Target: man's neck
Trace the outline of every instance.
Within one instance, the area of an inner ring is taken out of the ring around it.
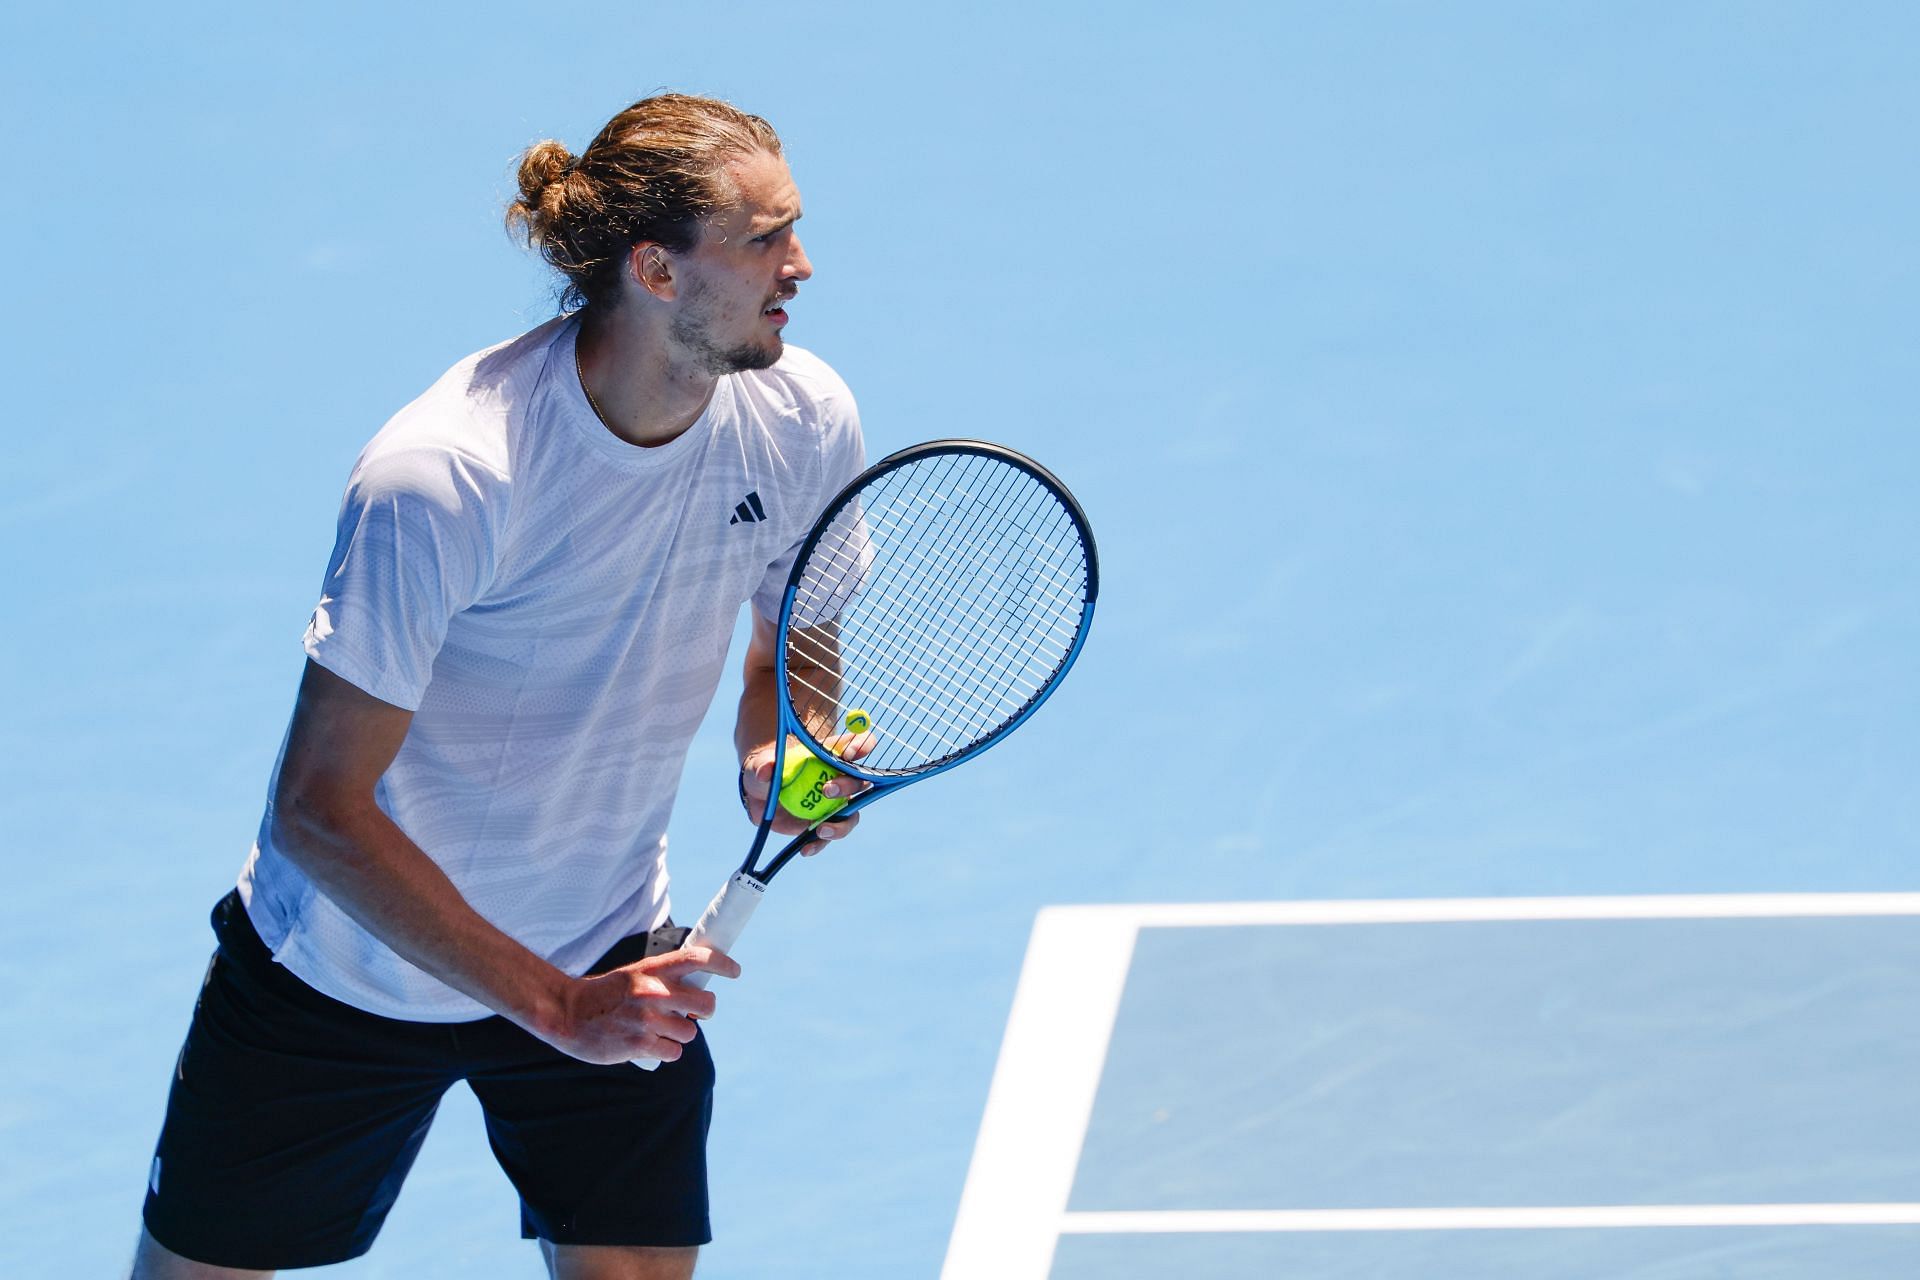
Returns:
[[[654,448],[673,441],[696,422],[712,397],[718,378],[706,370],[676,361],[664,333],[654,334],[642,323],[622,324],[617,314],[598,322],[584,317],[577,341],[579,372],[590,403],[608,431],[629,444]]]

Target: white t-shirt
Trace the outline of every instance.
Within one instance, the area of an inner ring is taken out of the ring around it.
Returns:
[[[621,938],[656,927],[667,918],[666,831],[686,752],[716,689],[742,602],[774,619],[795,550],[823,506],[864,464],[858,416],[847,386],[819,359],[791,345],[774,368],[722,377],[704,414],[672,443],[643,449],[613,437],[587,404],[574,365],[577,321],[567,316],[461,362],[389,422],[364,449],[349,480],[321,599],[304,638],[310,659],[379,699],[415,713],[403,746],[375,790],[379,806],[435,860],[479,914],[563,970],[577,974]],[[344,913],[271,843],[271,803],[238,884],[254,925],[276,958],[315,989],[377,1015],[431,1022],[470,1020],[490,1011],[403,960]]]

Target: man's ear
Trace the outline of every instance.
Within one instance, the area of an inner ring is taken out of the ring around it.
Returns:
[[[630,248],[627,266],[630,277],[643,289],[655,297],[664,301],[672,301],[678,292],[672,252],[657,242],[643,241]]]

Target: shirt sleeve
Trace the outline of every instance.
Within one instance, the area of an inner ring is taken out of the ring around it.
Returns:
[[[504,501],[496,476],[470,460],[442,450],[420,449],[363,459],[348,482],[322,592],[303,639],[305,651],[312,660],[382,701],[409,710],[418,710],[451,618],[477,599],[492,577],[496,539],[493,521]]]
[[[849,389],[829,370],[827,390],[820,403],[820,465],[816,477],[816,488],[805,508],[810,514],[781,556],[770,564],[752,598],[755,611],[770,621],[778,619],[784,590],[800,546],[811,531],[815,516],[828,501],[865,468],[865,448],[857,407]]]

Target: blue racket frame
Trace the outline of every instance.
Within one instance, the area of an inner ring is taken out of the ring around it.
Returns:
[[[763,870],[752,869],[767,843],[779,805],[780,783],[790,734],[837,772],[867,782],[870,787],[820,822],[830,822],[857,812],[881,797],[937,775],[978,756],[1007,737],[1051,697],[1079,657],[1089,633],[1099,591],[1098,552],[1083,509],[1058,478],[1030,458],[1004,446],[971,439],[946,439],[912,446],[887,456],[842,488],[824,508],[808,538],[801,545],[782,598],[775,639],[778,722],[773,773],[758,833],[738,872],[764,886],[805,846],[818,822],[796,838]],[[929,766],[906,774],[868,772],[852,762],[843,762],[802,724],[792,708],[787,660],[788,638],[795,600],[813,550],[838,513],[852,498],[890,470],[937,455],[959,453],[990,456],[1029,472],[1058,498],[1075,526],[1086,552],[1087,576],[1081,625],[1057,668],[1023,708],[990,736]]]

